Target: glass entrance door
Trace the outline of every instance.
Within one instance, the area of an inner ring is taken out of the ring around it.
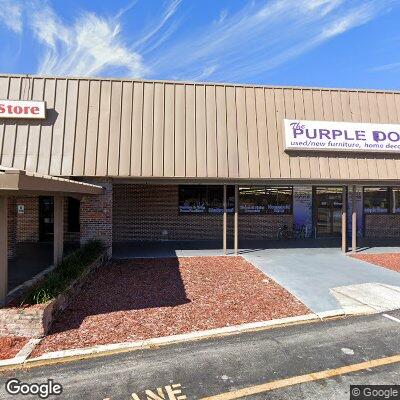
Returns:
[[[316,187],[314,190],[314,216],[315,221],[314,223],[316,230],[317,237],[341,237],[342,199],[343,189],[340,187]]]

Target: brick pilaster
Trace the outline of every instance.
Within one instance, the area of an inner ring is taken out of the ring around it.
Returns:
[[[111,180],[101,179],[84,179],[85,182],[103,186],[104,190],[104,193],[100,195],[86,196],[81,200],[80,219],[81,229],[80,240],[82,245],[91,239],[99,239],[103,241],[107,248],[108,257],[112,257],[112,249],[113,231],[112,227],[113,221],[113,186]]]

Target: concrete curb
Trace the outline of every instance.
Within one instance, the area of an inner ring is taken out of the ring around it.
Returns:
[[[36,339],[30,339],[26,345],[18,352],[14,358],[4,360],[0,360],[0,367],[16,365],[19,365],[24,363],[30,355],[34,349],[40,342],[43,339],[39,339],[35,338]]]
[[[367,315],[376,313],[367,313],[356,310],[352,313],[346,312],[342,309],[338,309],[325,312],[308,314],[294,317],[290,317],[272,320],[249,323],[201,331],[196,331],[184,334],[174,335],[130,342],[126,342],[66,350],[52,352],[46,353],[38,357],[28,358],[35,347],[42,339],[31,339],[17,355],[17,356],[11,359],[0,361],[0,372],[8,370],[27,368],[59,363],[75,361],[90,358],[146,349],[163,346],[187,342],[210,339],[244,333],[248,333],[260,330],[265,330],[287,326],[324,321],[332,319],[345,318],[345,317]]]
[[[92,347],[74,349],[47,353],[41,356],[32,358],[28,358],[37,343],[33,344],[36,339],[32,339],[23,349],[33,342],[30,351],[26,350],[27,356],[17,356],[13,359],[5,360],[0,362],[0,371],[15,369],[26,368],[50,364],[72,361],[105,355],[109,355],[132,351],[152,348],[180,343],[214,338],[259,330],[269,329],[291,325],[315,322],[330,318],[330,315],[322,318],[316,314],[312,313],[304,315],[266,321],[249,323],[202,331],[198,331],[182,334],[136,341],[94,346]],[[343,312],[340,316],[344,316]]]

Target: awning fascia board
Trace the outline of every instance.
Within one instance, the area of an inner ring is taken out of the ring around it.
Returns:
[[[0,174],[0,195],[31,195],[35,196],[42,195],[95,195],[102,194],[104,190],[101,186],[50,176],[35,174],[29,174],[22,170],[6,170]]]

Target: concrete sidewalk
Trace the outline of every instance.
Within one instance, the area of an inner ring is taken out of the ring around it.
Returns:
[[[308,249],[303,248],[295,249],[269,249],[250,251],[241,255],[292,293],[315,313],[327,312],[342,307],[333,294],[332,290],[339,287],[357,285],[369,283],[375,283],[400,287],[400,274],[390,270],[346,256],[339,249],[333,248]]]
[[[377,291],[382,290],[382,300],[389,295],[395,297],[394,304],[400,303],[400,273],[395,272],[366,262],[355,259],[343,254],[340,249],[340,239],[311,239],[301,240],[240,242],[239,254],[257,267],[298,298],[314,313],[327,313],[337,310],[360,308],[360,299],[368,298],[367,288],[371,288],[371,296],[376,296]],[[167,241],[159,243],[150,242],[120,243],[114,245],[114,257],[118,259],[141,257],[152,257],[157,258],[170,257],[217,256],[223,255],[220,241],[199,241],[181,242]],[[378,241],[370,243],[364,240],[360,245],[359,252],[373,253],[394,252],[400,252],[400,247],[396,247],[396,242]],[[343,301],[343,292],[355,294],[354,285],[359,287],[360,296],[354,297],[353,302]],[[393,289],[385,288],[381,285],[390,285],[394,287],[399,287],[399,293]],[[233,255],[233,249],[228,249],[228,255]],[[359,286],[364,284],[378,284],[374,286]],[[340,296],[335,289],[340,288]],[[372,301],[376,305],[376,297]]]

